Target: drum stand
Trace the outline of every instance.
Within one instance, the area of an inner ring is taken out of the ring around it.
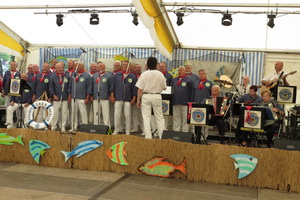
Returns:
[[[229,141],[231,144],[232,140],[232,134],[233,136],[232,130],[233,116],[232,112],[233,104],[234,104],[236,100],[237,94],[234,94],[231,99],[232,100],[228,100],[230,101],[229,106],[225,114],[224,113],[224,118],[225,118],[228,111],[229,111],[229,119],[224,119],[224,121],[229,123]]]
[[[16,128],[25,128],[25,126],[23,118],[23,108],[21,103],[19,103],[20,107],[19,105],[19,114],[16,126]]]

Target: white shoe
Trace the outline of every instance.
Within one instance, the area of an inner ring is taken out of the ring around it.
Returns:
[[[14,126],[10,124],[8,124],[7,127],[7,129],[11,129],[15,127]]]
[[[51,131],[56,131],[56,129],[57,128],[53,127],[52,126]]]
[[[154,133],[153,135],[154,137],[158,137],[157,133]]]
[[[146,136],[145,135],[144,131],[143,133],[141,133],[142,136]]]
[[[61,128],[61,132],[66,132],[66,130],[63,126],[63,128]]]
[[[113,135],[117,135],[119,133],[114,131],[112,134]]]
[[[139,131],[135,129],[134,129],[129,132],[136,133]]]
[[[130,135],[130,132],[126,132],[126,135]]]
[[[72,129],[72,128],[68,131],[70,132],[77,131],[77,129]]]

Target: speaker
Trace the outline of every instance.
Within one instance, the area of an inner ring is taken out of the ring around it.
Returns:
[[[191,143],[192,141],[193,133],[189,132],[184,132],[168,131],[164,130],[162,135],[162,139],[172,139],[178,141]]]
[[[109,127],[106,125],[98,125],[86,124],[82,124],[79,129],[78,131],[90,133],[99,134],[107,134],[108,130]]]
[[[6,110],[1,108],[0,111],[0,128],[6,128],[5,124],[6,122]]]
[[[300,151],[300,141],[291,140],[285,139],[275,139],[274,142],[274,148],[285,150],[296,151]]]

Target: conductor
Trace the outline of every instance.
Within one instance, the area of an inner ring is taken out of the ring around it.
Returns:
[[[164,119],[162,111],[162,101],[161,92],[166,89],[166,81],[164,75],[160,71],[156,70],[157,63],[157,59],[154,57],[149,57],[146,64],[146,71],[142,73],[136,84],[136,86],[138,89],[137,105],[142,111],[144,130],[146,140],[147,139],[152,139],[151,129],[150,125],[151,115],[151,107],[153,110],[155,117],[156,125],[157,123],[158,134],[161,139],[162,133],[164,129],[165,125]]]

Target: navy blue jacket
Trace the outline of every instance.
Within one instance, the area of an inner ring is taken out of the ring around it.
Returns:
[[[108,100],[110,95],[111,89],[112,91],[112,86],[113,76],[111,73],[105,72],[101,77],[100,79],[99,74],[100,73],[96,73],[92,76],[92,80],[93,84],[92,83],[93,89],[93,96],[94,100],[98,99],[99,96],[100,98],[101,99]],[[100,80],[98,84],[97,82],[97,79],[99,76]],[[98,92],[98,87],[100,84],[99,95]]]
[[[180,84],[178,86],[177,84],[179,81],[179,77],[176,77],[173,81],[174,96],[173,97],[173,105],[187,105],[187,102],[191,102],[193,99],[193,82],[189,77],[185,76],[182,80]]]
[[[128,74],[124,80],[123,81],[123,76],[122,72],[118,72],[114,75],[113,80],[113,82],[111,90],[112,93],[113,91],[116,100],[119,101],[125,101],[129,102],[131,101],[133,97],[137,95],[137,87],[135,87],[135,86],[137,79],[135,75],[131,73]]]
[[[38,73],[40,74],[37,74],[35,82],[34,91],[35,89],[34,93],[36,94],[36,99],[40,97],[41,95],[42,97],[43,92],[47,92],[47,96],[49,99],[50,95],[49,89],[50,79],[53,74],[54,73],[48,73],[48,74],[44,76],[44,80],[41,83],[42,73]]]
[[[61,86],[60,83],[60,77],[55,74],[54,73],[50,79],[50,82],[49,87],[50,97],[53,97],[55,95],[60,99],[62,95],[62,99],[63,101],[68,100],[69,88],[70,78],[68,74],[65,74],[65,76],[62,76],[62,80],[63,82]],[[62,94],[62,87],[64,86],[63,92]]]
[[[173,82],[173,76],[169,73],[168,72],[165,74],[164,75],[166,79],[166,85],[168,86],[172,86]]]
[[[204,82],[203,83],[204,87],[201,91],[198,87],[198,86],[200,82],[200,79],[198,82],[194,82],[194,91],[195,91],[194,95],[194,99],[193,101],[197,104],[202,104],[202,103],[204,99],[209,97],[210,95],[211,97],[211,89],[214,84],[212,81],[208,80],[207,80]]]
[[[10,70],[6,71],[3,77],[3,81],[2,86],[4,90],[4,95],[7,95],[9,93],[10,83],[11,76],[11,72],[9,71]],[[14,76],[15,79],[20,79],[20,73],[21,72],[17,71]]]
[[[24,103],[32,104],[32,98],[34,91],[34,90],[25,89],[21,92],[21,96],[11,96],[10,102],[21,103],[23,104]],[[32,84],[28,82],[27,82],[30,87],[32,87]]]
[[[92,93],[92,79],[89,73],[85,71],[78,77],[78,82],[76,82],[76,80],[77,72],[73,73],[73,77],[70,82],[69,86],[69,90],[71,94],[72,98],[79,99],[86,99],[87,95],[91,95]],[[74,92],[74,86],[75,88],[75,95]]]

